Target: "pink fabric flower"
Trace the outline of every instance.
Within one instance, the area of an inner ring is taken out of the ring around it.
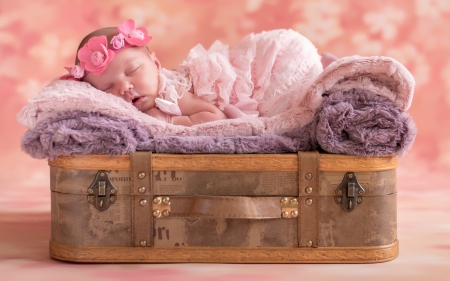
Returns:
[[[81,79],[79,78],[75,78],[70,74],[66,74],[62,76],[58,79],[63,80],[77,81],[81,81]]]
[[[125,38],[123,34],[121,33],[119,33],[119,34],[113,37],[110,43],[111,43],[114,49],[119,49],[123,47],[125,42],[124,39]]]
[[[130,38],[136,38],[142,40],[146,37],[145,36],[144,33],[140,30],[132,30],[129,35]]]
[[[75,79],[79,79],[83,77],[84,75],[84,71],[81,66],[77,65],[73,66],[75,67],[65,67],[66,70],[68,70],[69,74],[75,78]]]
[[[106,36],[98,36],[90,38],[88,42],[78,51],[78,57],[80,61],[81,67],[87,71],[89,71],[96,75],[102,73],[106,68],[108,64],[113,58],[115,54],[114,51],[107,49],[108,43]]]
[[[152,38],[152,37],[148,35],[147,31],[144,27],[135,28],[135,24],[134,20],[130,19],[127,19],[124,23],[118,26],[118,30],[120,34],[123,34],[125,41],[131,45],[139,46],[143,46],[147,44]]]

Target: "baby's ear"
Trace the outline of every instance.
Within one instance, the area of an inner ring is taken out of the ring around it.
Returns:
[[[161,64],[157,58],[156,57],[155,53],[153,51],[150,55],[152,59],[156,66],[157,66],[158,70],[161,69]]]
[[[156,59],[156,54],[154,52],[150,52],[150,51],[146,45],[145,48],[149,56],[153,62],[157,65],[158,69],[161,69],[161,64],[157,58]]]

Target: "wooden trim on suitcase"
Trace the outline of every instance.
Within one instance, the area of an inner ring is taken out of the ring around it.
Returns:
[[[261,171],[294,172],[298,171],[298,154],[270,154],[240,155],[196,154],[191,155],[169,154],[152,154],[152,171],[159,171],[175,170],[184,171]],[[343,155],[327,154],[320,154],[319,165],[319,171],[338,172],[342,171],[365,172],[382,171],[396,169],[398,162],[397,157],[364,157]],[[61,156],[48,162],[50,166],[64,169],[83,170],[130,170],[130,155],[121,155],[112,157],[107,155],[74,155],[72,156]]]
[[[396,258],[399,252],[399,245],[397,239],[393,244],[381,246],[365,247],[321,247],[317,248],[275,247],[157,247],[108,247],[74,246],[61,244],[56,242],[50,241],[50,254],[52,258],[65,261],[87,263],[182,263],[186,262],[199,263],[356,263],[377,263],[390,261]]]

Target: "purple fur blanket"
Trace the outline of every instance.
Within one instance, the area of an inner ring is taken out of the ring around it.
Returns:
[[[331,153],[366,156],[404,155],[411,147],[414,141],[417,131],[417,129],[410,115],[400,109],[395,103],[384,97],[374,94],[367,90],[355,89],[345,91],[337,91],[330,93],[326,93],[324,100],[316,113],[313,127],[315,128],[312,138],[316,139],[321,148],[326,151]]]
[[[331,153],[365,156],[403,155],[412,145],[417,130],[410,116],[388,99],[364,90],[357,89],[343,92],[339,91],[328,93],[316,114],[313,122],[305,126],[291,131],[283,135],[265,134],[259,136],[215,137],[206,136],[152,137],[141,123],[133,119],[121,119],[94,113],[78,111],[69,111],[57,113],[51,117],[38,123],[36,127],[26,132],[22,138],[22,149],[32,157],[42,159],[46,158],[53,159],[60,155],[83,154],[102,154],[115,155],[126,154],[139,150],[148,150],[158,153],[217,153],[221,154],[246,153],[281,153],[312,150],[319,148]]]
[[[227,137],[194,136],[182,137],[151,137],[144,126],[134,119],[120,119],[102,115],[98,113],[90,113],[79,111],[68,111],[55,114],[50,118],[38,123],[36,127],[26,132],[22,138],[22,149],[34,158],[42,159],[46,158],[53,159],[61,155],[84,154],[103,154],[114,155],[127,154],[139,150],[147,150],[159,153],[182,153],[186,154],[197,153],[215,153],[219,154],[248,153],[278,153],[295,152],[299,150],[313,150],[316,146],[309,138],[309,133],[304,128],[300,134],[304,137],[292,138],[271,134],[266,134],[259,136]]]

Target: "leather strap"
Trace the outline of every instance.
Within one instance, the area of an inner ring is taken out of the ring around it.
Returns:
[[[134,246],[153,246],[153,226],[152,203],[153,194],[152,187],[152,183],[151,152],[135,152],[130,155],[131,167],[131,189],[132,211],[132,237]]]
[[[282,209],[281,206],[281,197],[263,197],[219,196],[175,196],[170,198],[171,206],[170,217],[192,217],[217,218],[265,219],[281,218]]]
[[[298,151],[299,171],[299,196],[298,200],[299,204],[298,229],[298,237],[299,247],[318,247],[319,227],[318,223],[319,205],[319,164],[320,156],[317,151],[307,152],[302,152]]]

